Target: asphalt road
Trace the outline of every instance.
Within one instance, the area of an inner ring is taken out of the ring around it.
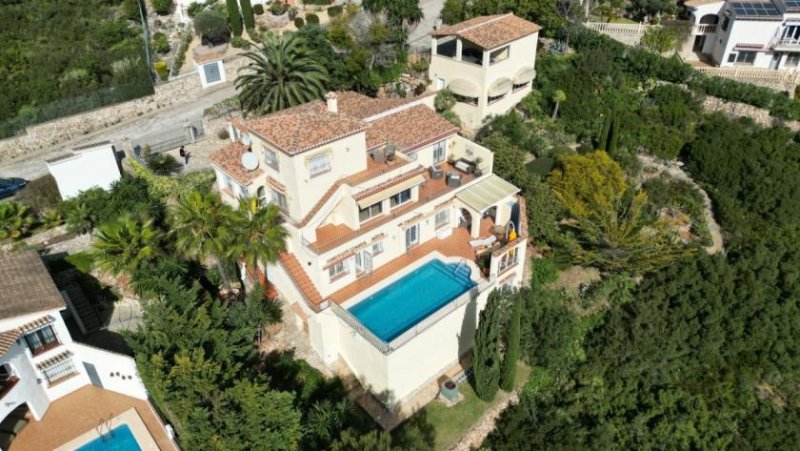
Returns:
[[[122,122],[114,126],[96,131],[71,141],[63,143],[57,147],[46,149],[24,158],[0,165],[0,177],[21,177],[29,180],[37,178],[47,174],[46,160],[60,155],[67,152],[69,148],[83,144],[102,141],[110,141],[119,148],[129,142],[136,142],[145,138],[150,141],[159,141],[160,135],[166,139],[175,136],[176,130],[180,130],[189,122],[200,120],[205,109],[235,94],[234,86],[231,83],[205,91],[199,92],[194,99],[143,115],[134,119]]]

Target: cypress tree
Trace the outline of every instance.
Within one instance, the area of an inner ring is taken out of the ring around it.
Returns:
[[[608,141],[608,137],[612,124],[613,119],[611,113],[606,113],[608,114],[603,124],[603,126],[597,138],[598,145],[596,149],[602,150],[606,150],[607,145]]]
[[[618,127],[619,127],[618,120],[614,119],[611,124],[609,132],[608,142],[606,152],[613,156],[616,152],[619,132]]]
[[[498,306],[500,293],[496,291],[490,294],[486,306],[480,315],[480,320],[474,340],[472,366],[476,393],[479,398],[485,401],[492,401],[499,387],[500,372],[499,331],[499,311]]]
[[[250,0],[240,0],[241,10],[241,14],[244,24],[245,29],[250,30],[255,29],[255,24],[254,17]]]
[[[524,299],[518,291],[512,298],[514,304],[510,327],[508,334],[503,364],[500,386],[503,390],[509,392],[514,388],[514,384],[516,372],[516,366],[519,356],[520,346],[521,324],[522,304]]]
[[[242,34],[242,17],[241,17],[237,0],[226,0],[226,4],[227,8],[228,18],[231,28],[232,34],[237,37],[240,37]]]

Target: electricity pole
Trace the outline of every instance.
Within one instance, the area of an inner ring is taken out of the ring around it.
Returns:
[[[148,69],[148,74],[150,74],[152,80],[152,74],[153,66],[150,55],[149,44],[149,30],[145,16],[144,11],[144,0],[136,0],[139,7],[140,17],[142,25],[144,45],[145,52],[146,62]]]

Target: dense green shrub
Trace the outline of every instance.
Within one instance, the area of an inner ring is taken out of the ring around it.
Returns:
[[[165,153],[155,153],[157,154],[152,154],[148,157],[146,162],[149,169],[157,175],[165,176],[180,172],[183,166],[176,158],[169,154]]]
[[[194,25],[195,31],[201,38],[204,44],[220,44],[226,42],[230,36],[230,30],[225,18],[218,11],[212,10],[204,10],[197,15],[194,20]]]
[[[261,15],[264,14],[264,8],[262,4],[257,4],[252,6],[253,13],[257,15]]]
[[[243,38],[238,36],[234,36],[231,40],[230,45],[236,48],[250,49],[251,43],[247,40]]]
[[[335,5],[327,9],[328,14],[330,18],[341,16],[343,12],[343,6],[341,5]]]
[[[197,2],[193,2],[188,6],[187,11],[187,13],[190,18],[193,18],[197,16],[200,12],[204,10],[206,4]]]
[[[172,9],[173,4],[173,0],[151,0],[151,3],[156,13],[160,15],[166,15],[170,13]]]
[[[294,18],[294,23],[295,27],[299,29],[303,27],[304,27],[305,23],[304,19],[299,17],[295,17],[297,18]]]
[[[54,178],[49,174],[31,181],[16,195],[16,200],[24,204],[39,216],[46,211],[58,208],[61,201],[60,193]]]
[[[299,12],[298,8],[294,6],[292,6],[288,8],[288,15],[291,20],[294,20],[297,16]]]
[[[161,32],[154,32],[152,39],[152,45],[154,50],[158,53],[164,54],[170,52],[170,45],[166,35]]]
[[[319,17],[315,14],[311,13],[313,14],[307,14],[305,17],[307,23],[310,24],[319,24]]]
[[[161,80],[167,80],[169,76],[169,70],[166,62],[162,61],[157,61],[154,65],[154,69],[157,74]]]
[[[171,73],[174,77],[179,74],[185,61],[186,52],[193,39],[192,29],[188,29],[183,32],[181,38],[181,42],[179,47],[175,55],[173,60],[173,64],[171,69]]]
[[[270,12],[274,15],[279,16],[287,12],[288,8],[287,4],[279,0],[275,0],[270,4],[269,8]]]
[[[333,3],[333,0],[305,0],[303,3],[306,5],[317,5],[324,6],[329,5]]]
[[[500,332],[501,328],[500,305],[503,301],[503,294],[499,291],[493,291],[489,296],[486,307],[481,312],[479,316],[479,323],[475,335],[472,355],[473,373],[476,394],[484,401],[492,401],[499,387],[501,364],[500,346],[501,342]]]

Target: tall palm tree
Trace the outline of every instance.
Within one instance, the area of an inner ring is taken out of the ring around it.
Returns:
[[[125,272],[131,272],[145,264],[153,263],[164,252],[161,247],[162,235],[160,231],[154,227],[152,220],[143,221],[135,219],[129,215],[125,215],[113,221],[101,225],[96,231],[92,254],[96,264],[99,268],[110,272],[115,275]]]
[[[277,261],[281,252],[285,251],[286,247],[285,243],[288,232],[282,224],[282,219],[280,211],[276,205],[270,204],[260,207],[256,198],[240,199],[239,209],[237,213],[237,223],[236,230],[237,239],[236,254],[251,268],[256,271],[259,263],[273,263]],[[260,280],[263,285],[267,280]]]
[[[171,218],[172,232],[176,237],[176,248],[186,255],[202,261],[211,255],[216,260],[219,270],[227,289],[230,289],[230,281],[225,264],[231,257],[235,240],[233,210],[221,202],[218,197],[210,193],[204,194],[195,191],[181,197],[171,210]]]
[[[328,76],[327,70],[307,47],[304,38],[293,34],[287,34],[279,38],[267,37],[259,50],[245,53],[250,62],[241,69],[235,83],[241,105],[246,112],[261,114],[277,111],[319,98],[324,94]]]
[[[16,240],[21,238],[27,234],[34,222],[34,218],[27,206],[17,202],[8,201],[0,203],[0,239],[5,239],[10,238]]]

